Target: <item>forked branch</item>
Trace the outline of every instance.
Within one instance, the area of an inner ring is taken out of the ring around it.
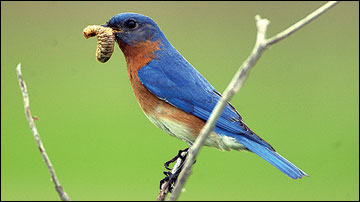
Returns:
[[[269,39],[266,39],[266,32],[269,22],[267,19],[262,19],[259,15],[255,16],[257,28],[257,37],[255,45],[249,57],[244,62],[236,73],[224,92],[222,98],[218,102],[198,137],[190,148],[184,167],[176,183],[172,194],[170,195],[169,200],[177,200],[182,189],[188,177],[191,172],[191,168],[198,154],[206,139],[213,130],[216,122],[227,103],[232,97],[241,88],[247,77],[250,70],[255,64],[266,49],[272,45],[287,37],[322,14],[329,9],[338,3],[337,1],[332,1],[327,3],[287,29],[280,33]]]

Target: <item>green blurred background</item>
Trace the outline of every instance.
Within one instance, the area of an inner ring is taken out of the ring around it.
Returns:
[[[170,136],[154,126],[147,120],[137,103],[128,81],[125,62],[122,52],[117,47],[112,58],[104,65],[95,60],[96,39],[84,39],[82,29],[88,25],[103,24],[114,15],[123,12],[138,12],[152,17],[175,47],[207,78],[218,91],[223,92],[233,75],[252,49],[255,41],[256,31],[254,16],[258,14],[270,20],[268,36],[273,36],[324,4],[324,2],[8,2],[1,1],[1,200],[59,200],[46,167],[38,150],[24,114],[23,102],[15,72],[16,65],[21,62],[23,75],[28,87],[32,113],[38,117],[37,127],[62,185],[73,200],[155,200],[159,190],[159,180],[163,178],[163,163],[173,157],[179,149],[187,148],[185,143]],[[200,154],[180,200],[359,200],[359,74],[359,2],[342,2],[286,40],[275,45],[265,53],[252,71],[243,88],[232,100],[232,104],[237,108],[250,128],[274,146],[278,152],[309,174],[309,178],[292,180],[262,159],[253,154],[234,151],[222,152],[212,148],[204,147]]]

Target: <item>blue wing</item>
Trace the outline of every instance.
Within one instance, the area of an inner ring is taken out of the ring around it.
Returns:
[[[138,71],[138,77],[147,89],[159,98],[186,112],[194,115],[205,121],[208,119],[214,107],[221,97],[221,96],[201,74],[176,51],[170,53],[163,51],[161,55],[157,55],[157,59],[154,59]],[[274,151],[274,149],[270,145],[255,134],[244,124],[240,115],[230,103],[228,103],[225,108],[222,114],[215,125],[229,132],[241,135],[262,145]]]

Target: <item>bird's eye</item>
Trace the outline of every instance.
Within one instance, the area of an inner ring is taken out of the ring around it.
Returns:
[[[135,29],[133,28],[137,27],[137,22],[133,20],[128,20],[124,23],[126,27],[130,29]]]

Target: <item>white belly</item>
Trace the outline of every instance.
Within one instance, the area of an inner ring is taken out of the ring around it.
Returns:
[[[182,124],[177,122],[171,121],[165,118],[156,118],[151,115],[147,114],[145,114],[150,121],[155,125],[169,134],[186,142],[187,144],[192,145],[198,135],[199,134],[192,134],[191,130],[187,128]],[[215,147],[220,150],[225,150],[229,151],[231,149],[240,150],[244,150],[245,148],[243,145],[238,142],[233,138],[228,136],[216,134],[217,133],[212,132],[209,137],[205,140],[205,144],[206,146]]]

